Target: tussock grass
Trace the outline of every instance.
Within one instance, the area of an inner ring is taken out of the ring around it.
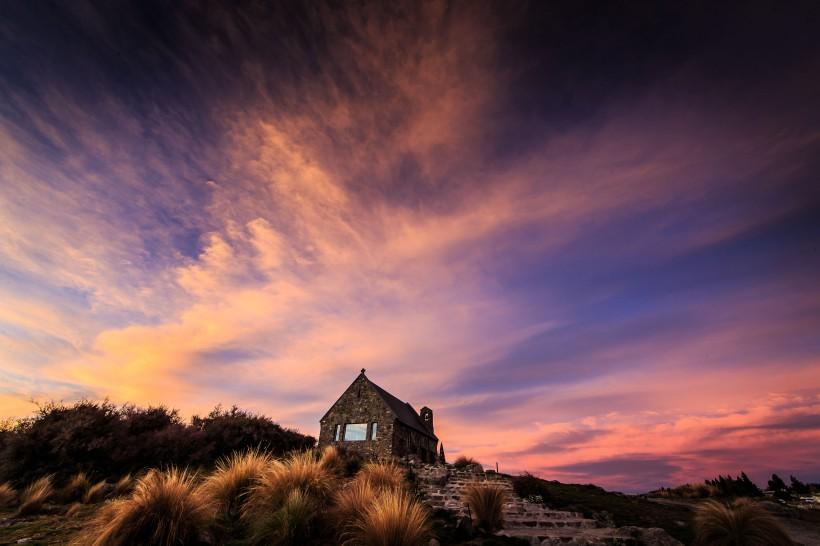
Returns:
[[[75,517],[82,509],[83,504],[79,502],[75,502],[70,505],[67,509],[65,513],[65,517],[71,518]]]
[[[403,490],[388,490],[382,492],[365,510],[361,516],[353,521],[344,535],[345,540],[343,544],[347,546],[422,546],[427,544],[430,532],[428,514],[424,507]]]
[[[82,503],[87,504],[94,504],[103,501],[107,497],[111,490],[111,487],[104,479],[88,487],[83,497]]]
[[[318,501],[300,490],[296,489],[290,492],[279,509],[275,513],[273,519],[274,527],[271,534],[271,544],[302,544],[311,537],[312,525],[318,514]]]
[[[342,476],[345,474],[347,465],[345,460],[339,451],[335,446],[326,446],[321,453],[319,461],[322,467],[338,476]]]
[[[355,479],[368,482],[372,488],[379,490],[396,489],[401,489],[405,487],[405,472],[399,465],[392,461],[375,462],[368,463],[360,470]]]
[[[369,481],[362,479],[357,479],[350,482],[343,488],[336,493],[334,500],[334,507],[332,513],[334,523],[340,536],[344,536],[351,532],[353,524],[360,518],[375,501],[377,497],[377,492],[370,483]]]
[[[53,475],[47,475],[40,478],[23,489],[20,495],[20,502],[18,510],[18,515],[27,515],[39,512],[43,506],[54,495],[53,479]]]
[[[503,506],[507,499],[506,491],[499,487],[488,485],[481,485],[468,488],[465,492],[464,497],[466,502],[469,507],[477,528],[482,529],[491,533],[503,528],[504,523],[503,516]]]
[[[702,546],[793,546],[793,542],[775,517],[758,504],[748,499],[742,498],[736,500],[730,505],[711,500],[701,503],[696,509],[695,520],[696,544]]]
[[[120,478],[120,479],[113,484],[113,488],[111,494],[112,497],[119,497],[130,493],[134,486],[135,480],[132,475],[133,474],[128,473]]]
[[[241,509],[241,517],[250,527],[252,541],[256,543],[285,540],[289,532],[285,527],[299,515],[304,519],[304,512],[312,507],[314,511],[322,509],[332,496],[338,485],[337,477],[323,466],[310,451],[291,455],[284,462],[273,461],[249,490],[246,501]],[[294,497],[295,490],[301,493]]]
[[[0,486],[0,508],[6,508],[12,506],[16,502],[17,498],[17,494],[14,488],[8,483],[2,483]]]
[[[137,544],[145,546],[199,545],[210,542],[210,530],[213,520],[213,509],[207,498],[200,494],[195,486],[195,475],[185,470],[170,469],[164,472],[153,470],[138,480],[130,497],[115,500],[103,506],[98,512],[87,531],[75,540],[74,544],[93,546],[121,546]]]
[[[272,461],[269,455],[253,450],[242,453],[235,453],[219,461],[213,474],[207,477],[202,486],[203,493],[211,498],[219,512],[230,517],[237,517],[248,492],[253,484],[270,468]]]
[[[469,465],[475,465],[480,463],[471,457],[463,455],[461,455],[453,462],[453,466],[460,469],[465,467]]]
[[[71,477],[64,487],[58,490],[55,496],[61,501],[67,503],[79,500],[84,496],[91,484],[87,476],[84,472],[78,472]]]

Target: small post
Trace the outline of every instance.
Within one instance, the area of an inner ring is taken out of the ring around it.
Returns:
[[[496,474],[498,474],[499,470],[499,465],[497,461],[495,465],[496,467]]]

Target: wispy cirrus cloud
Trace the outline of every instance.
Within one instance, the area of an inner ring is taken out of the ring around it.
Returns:
[[[713,60],[687,56],[656,77],[615,78],[612,93],[596,94],[598,77],[541,56],[518,60],[509,36],[527,17],[495,18],[490,7],[470,11],[431,3],[391,8],[323,7],[285,15],[275,7],[181,7],[161,19],[159,35],[139,29],[138,16],[113,20],[110,11],[79,3],[37,20],[22,12],[2,26],[4,42],[32,53],[3,72],[0,145],[0,372],[10,379],[0,397],[3,415],[21,415],[28,399],[94,397],[141,403],[168,403],[190,413],[236,402],[308,431],[361,366],[400,397],[436,408],[439,432],[450,453],[466,452],[506,468],[636,490],[742,469],[763,475],[777,444],[786,441],[795,449],[776,458],[785,467],[817,475],[806,453],[818,442],[813,428],[818,384],[820,302],[814,289],[817,194],[811,188],[820,136],[810,122],[817,81],[808,62],[780,67],[782,77],[750,84],[742,96],[703,76]],[[47,41],[38,51],[25,37],[53,26],[68,34],[65,48]],[[564,110],[553,103],[570,88],[582,103]],[[538,65],[556,89],[532,75]],[[735,451],[719,451],[729,435]]]

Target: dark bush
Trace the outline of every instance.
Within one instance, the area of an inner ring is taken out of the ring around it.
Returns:
[[[744,471],[739,477],[733,478],[730,474],[725,477],[719,476],[715,479],[706,481],[706,483],[715,487],[718,492],[718,496],[727,497],[758,497],[763,495],[762,491],[748,477]]]
[[[516,494],[523,499],[527,499],[534,503],[548,504],[550,500],[550,493],[544,481],[528,473],[525,473],[521,475],[513,478],[513,487]]]
[[[151,467],[196,467],[213,465],[216,460],[234,451],[253,447],[278,455],[296,449],[307,449],[316,442],[313,438],[281,427],[267,417],[250,414],[235,407],[228,411],[217,408],[204,418],[194,417],[191,424],[185,423],[176,411],[163,407],[140,408],[130,405],[118,407],[108,402],[81,401],[72,405],[50,404],[40,407],[35,416],[0,429],[0,483],[7,481],[18,484],[28,483],[43,475],[54,474],[58,483],[79,472],[84,472],[96,479],[115,478]]]

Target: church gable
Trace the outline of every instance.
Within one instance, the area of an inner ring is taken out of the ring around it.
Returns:
[[[403,402],[368,379],[363,368],[361,373],[330,408],[320,421],[319,446],[337,445],[368,455],[380,457],[393,455],[397,456],[412,455],[429,462],[435,461],[437,442],[433,429],[432,410],[424,407],[420,416],[410,404]]]

